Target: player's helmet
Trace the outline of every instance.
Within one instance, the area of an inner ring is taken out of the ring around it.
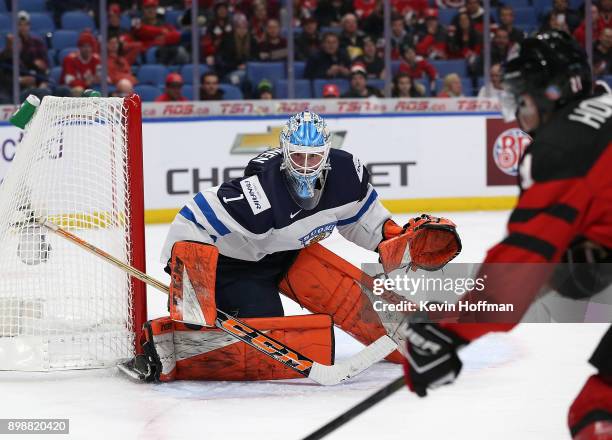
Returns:
[[[521,95],[528,94],[535,100],[540,115],[552,112],[573,100],[582,98],[590,94],[592,85],[591,71],[585,53],[575,40],[566,33],[558,31],[542,32],[534,37],[526,38],[521,44],[518,53],[505,64],[503,76],[503,86],[505,91],[502,95],[502,111],[506,120],[513,120],[521,104]]]
[[[328,158],[331,145],[330,140],[330,134],[325,122],[318,114],[308,111],[304,111],[291,117],[285,125],[280,134],[280,143],[283,153],[283,161],[281,168],[284,172],[290,193],[297,204],[307,210],[313,209],[318,203],[324,187],[327,173],[330,168]]]

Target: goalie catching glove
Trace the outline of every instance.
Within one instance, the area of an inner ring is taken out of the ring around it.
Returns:
[[[415,270],[420,268],[429,271],[439,270],[460,253],[462,245],[454,223],[447,219],[423,214],[421,216],[411,219],[403,228],[390,219],[385,222],[383,229],[384,240],[377,246],[381,262],[386,273],[408,266]]]

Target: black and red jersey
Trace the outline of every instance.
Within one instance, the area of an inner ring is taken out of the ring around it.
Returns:
[[[446,324],[451,330],[470,341],[490,331],[510,329],[521,317],[550,277],[552,264],[539,264],[559,262],[573,240],[580,237],[612,249],[612,95],[607,94],[568,104],[534,134],[534,140],[524,153],[519,168],[521,193],[517,204],[509,219],[507,237],[488,251],[479,276],[487,275],[486,289],[484,293],[470,293],[463,299],[472,302],[486,298],[488,302],[497,304],[514,303],[516,316],[512,323],[467,325],[461,324]],[[488,321],[486,316],[476,318],[477,323]],[[496,263],[521,263],[500,265]]]

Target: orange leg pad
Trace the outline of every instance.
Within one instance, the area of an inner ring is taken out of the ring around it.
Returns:
[[[354,266],[319,244],[315,244],[302,250],[286,275],[280,283],[279,288],[283,294],[294,300],[313,313],[323,313],[332,315],[335,324],[364,344],[368,345],[387,333],[379,315],[373,308],[372,303],[367,294],[362,291],[360,284],[368,287],[371,283],[371,278]],[[386,358],[392,362],[401,363],[402,356],[396,351]]]
[[[176,360],[175,380],[223,380],[234,381],[269,380],[299,378],[303,376],[251,347],[235,339],[221,330],[203,327],[199,330],[193,330],[181,323],[174,322],[174,344]],[[327,365],[333,364],[333,324],[330,315],[306,315],[300,316],[243,319],[245,322],[317,362]]]

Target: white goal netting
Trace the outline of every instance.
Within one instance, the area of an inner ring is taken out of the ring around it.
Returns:
[[[0,186],[0,370],[45,370],[87,368],[109,366],[133,354],[134,342],[133,302],[129,277],[123,272],[37,224],[36,219],[45,218],[128,263],[132,244],[129,235],[130,210],[127,115],[122,98],[67,98],[45,97],[25,133],[6,177]]]

